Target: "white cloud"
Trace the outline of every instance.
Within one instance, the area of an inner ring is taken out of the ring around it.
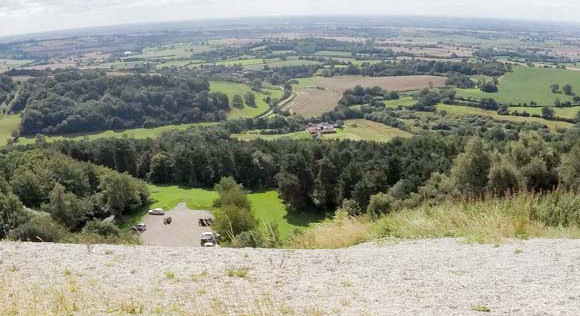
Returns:
[[[580,2],[571,0],[450,0],[273,0],[0,0],[0,35],[7,35],[70,28],[126,23],[149,22],[158,21],[251,16],[348,14],[458,16],[467,16],[576,21],[580,13]]]

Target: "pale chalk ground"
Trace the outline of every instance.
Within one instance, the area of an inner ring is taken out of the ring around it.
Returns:
[[[453,239],[434,239],[413,241],[386,241],[378,244],[370,243],[339,250],[299,250],[174,248],[168,247],[96,245],[90,254],[85,245],[14,243],[0,243],[0,315],[32,305],[47,306],[62,299],[60,293],[79,298],[76,315],[124,315],[133,310],[126,305],[139,306],[138,315],[219,315],[212,309],[230,304],[253,305],[255,300],[265,301],[259,309],[276,311],[271,313],[237,312],[230,306],[226,315],[526,315],[580,315],[580,240],[511,240],[502,246],[469,244]],[[246,277],[227,276],[227,269],[249,268]],[[488,313],[473,310],[483,307],[491,309]],[[36,291],[45,291],[41,295],[30,294]]]

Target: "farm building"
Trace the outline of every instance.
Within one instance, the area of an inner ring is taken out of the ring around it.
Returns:
[[[307,132],[314,137],[318,136],[322,134],[330,134],[335,133],[337,132],[335,124],[327,123],[329,122],[323,122],[319,123],[313,123],[309,125],[306,129]]]

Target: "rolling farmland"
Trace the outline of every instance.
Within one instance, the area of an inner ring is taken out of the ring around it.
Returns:
[[[409,76],[387,77],[340,76],[342,77],[320,78],[307,82],[313,86],[306,86],[302,83],[297,90],[297,97],[287,105],[286,109],[298,115],[309,116],[315,116],[334,109],[342,96],[343,92],[357,85],[368,87],[378,86],[389,91],[405,91],[416,90],[428,87],[440,87],[445,85],[446,78],[437,76]]]

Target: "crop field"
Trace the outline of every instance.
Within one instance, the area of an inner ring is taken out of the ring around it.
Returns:
[[[12,138],[12,132],[18,128],[21,120],[20,115],[4,115],[0,114],[0,147],[6,145],[8,140]]]
[[[553,106],[556,99],[563,101],[572,101],[572,96],[568,96],[562,93],[551,93],[550,84],[559,84],[560,88],[566,84],[570,84],[573,88],[573,92],[580,93],[580,72],[571,70],[538,68],[531,68],[522,66],[514,67],[513,73],[509,73],[502,77],[498,86],[499,90],[497,93],[487,93],[483,92],[478,89],[458,89],[457,94],[459,96],[477,99],[486,98],[492,98],[501,103],[517,105],[534,101],[541,106]]]
[[[461,116],[462,115],[472,115],[487,116],[492,118],[496,120],[503,121],[522,122],[539,123],[547,126],[550,130],[555,131],[559,129],[572,128],[573,124],[565,122],[559,121],[552,121],[546,120],[542,118],[528,117],[515,116],[509,115],[500,115],[495,111],[491,111],[472,107],[453,105],[440,104],[436,106],[439,111],[444,110],[448,113]]]
[[[311,213],[296,213],[288,214],[285,206],[276,191],[267,191],[263,192],[251,193],[247,195],[252,207],[252,209],[257,219],[265,222],[276,223],[281,234],[282,238],[286,238],[291,231],[305,227],[314,222],[321,221],[323,217],[314,215]],[[208,189],[192,188],[188,188],[176,186],[159,186],[149,185],[152,200],[155,201],[149,208],[155,208],[160,207],[166,210],[170,210],[176,206],[181,202],[185,202],[190,209],[197,210],[214,210],[213,201],[219,196],[216,192]],[[133,214],[132,218],[127,219],[127,223],[139,221],[146,213]]]
[[[250,87],[244,84],[220,81],[212,81],[210,87],[212,91],[218,91],[226,94],[231,102],[235,94],[243,97],[248,92],[252,92],[256,95],[256,107],[252,107],[245,105],[242,109],[232,108],[228,115],[228,119],[249,118],[257,117],[269,110],[269,106],[264,99],[268,96],[279,99],[283,96],[283,91],[277,90],[262,89],[262,92],[256,92],[252,91]]]
[[[287,109],[293,113],[305,116],[316,116],[334,109],[342,96],[344,91],[358,85],[365,87],[369,87],[378,86],[389,91],[407,91],[416,90],[428,87],[440,87],[445,85],[446,78],[435,76],[410,76],[386,77],[340,76],[342,77],[321,78],[317,78],[316,81],[307,82],[310,86],[303,86],[306,84],[301,84],[299,89],[297,89],[297,96],[293,101],[288,104]]]

